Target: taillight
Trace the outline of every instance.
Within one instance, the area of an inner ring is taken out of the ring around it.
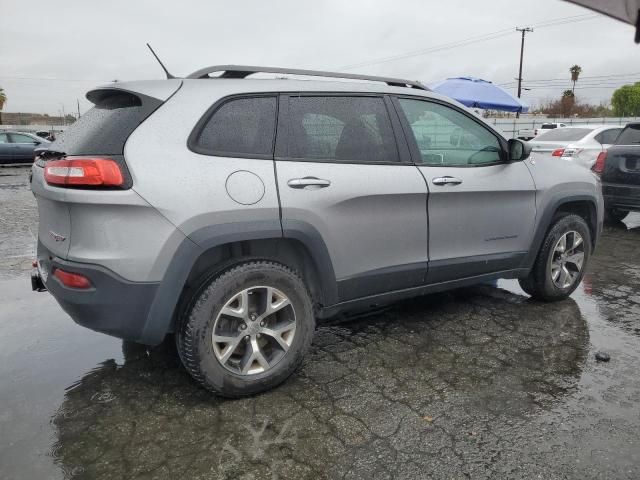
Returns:
[[[60,186],[79,186],[102,187],[119,187],[124,185],[124,178],[121,168],[115,160],[107,158],[89,158],[77,157],[72,159],[53,160],[46,163],[44,175],[46,182],[51,185]]]
[[[56,278],[64,285],[71,288],[82,289],[87,289],[91,287],[91,284],[88,278],[83,275],[66,271],[56,267],[52,275]]]
[[[607,156],[607,152],[605,151],[601,151],[603,152],[600,152],[594,164],[591,169],[596,174],[600,175],[604,172],[606,161]]]
[[[563,155],[564,151],[564,149],[562,148],[557,148],[559,149],[555,149],[552,153],[552,156],[556,157],[560,157]]]

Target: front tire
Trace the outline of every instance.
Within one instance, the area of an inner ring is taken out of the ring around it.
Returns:
[[[582,280],[591,252],[591,236],[589,228],[584,219],[578,215],[568,214],[557,219],[547,234],[544,240],[529,276],[519,280],[521,288],[533,298],[549,302],[565,299],[576,289]]]
[[[219,395],[232,398],[256,394],[275,387],[288,378],[300,364],[311,343],[315,325],[311,298],[301,278],[292,270],[280,264],[266,261],[255,261],[238,265],[223,273],[201,289],[181,325],[176,336],[176,342],[185,368],[202,386]]]

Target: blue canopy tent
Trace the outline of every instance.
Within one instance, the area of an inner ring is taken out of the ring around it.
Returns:
[[[505,90],[489,81],[471,77],[460,77],[456,78],[449,78],[432,86],[431,89],[436,92],[447,96],[454,99],[468,107],[513,112],[526,113],[530,107],[519,99],[514,97]]]

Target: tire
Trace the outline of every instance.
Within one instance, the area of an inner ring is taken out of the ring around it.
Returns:
[[[221,396],[234,398],[252,395],[274,388],[288,378],[300,364],[311,343],[315,327],[312,301],[304,282],[294,271],[283,265],[267,261],[253,261],[234,266],[213,279],[206,281],[189,306],[176,335],[176,344],[183,364],[192,377],[205,388]],[[229,342],[214,342],[214,332],[217,339],[229,339]]]
[[[535,299],[549,302],[563,300],[573,293],[581,282],[590,257],[592,247],[590,230],[584,219],[578,215],[566,214],[557,218],[545,237],[532,269],[528,277],[519,280],[521,288],[528,294]],[[569,249],[577,238],[576,231],[582,241],[575,249]],[[567,246],[564,252],[559,251],[562,247],[561,241],[564,237]],[[573,262],[579,259],[582,252],[582,259],[580,269]]]
[[[604,220],[609,223],[619,223],[627,216],[629,212],[615,208],[609,208],[605,209],[605,213]]]

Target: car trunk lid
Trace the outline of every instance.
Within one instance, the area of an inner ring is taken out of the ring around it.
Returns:
[[[614,145],[607,150],[607,154],[606,161],[602,175],[602,180],[608,183],[617,184],[640,185],[640,145]]]

